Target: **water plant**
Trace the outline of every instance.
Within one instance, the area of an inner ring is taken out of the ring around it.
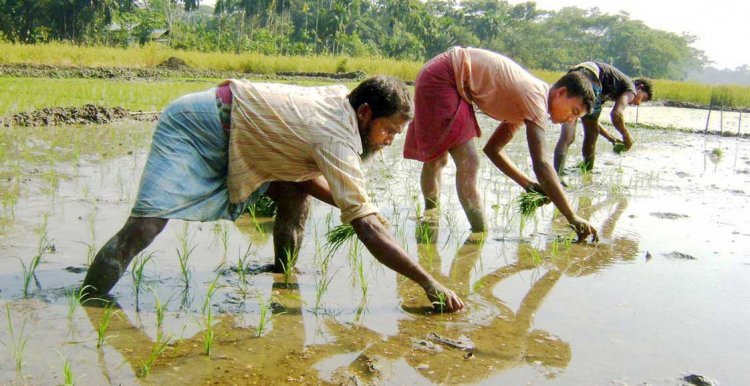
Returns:
[[[20,372],[22,370],[24,363],[24,358],[26,347],[31,336],[25,333],[25,329],[26,325],[25,320],[16,334],[9,304],[6,304],[6,312],[8,332],[10,336],[10,343],[3,343],[10,351],[13,357],[16,370]]]
[[[171,341],[171,337],[164,338],[163,336],[159,335],[156,340],[152,346],[151,350],[147,358],[140,364],[138,376],[143,377],[148,376],[156,360],[166,349]]]
[[[58,353],[63,361],[63,386],[75,386],[75,380],[70,363],[69,359],[65,357],[59,352]]]
[[[211,303],[214,294],[218,288],[217,283],[219,279],[219,275],[217,275],[212,282],[208,285],[206,297],[204,300],[203,309],[203,323],[202,321],[204,344],[204,354],[208,356],[211,354],[214,341],[215,333],[213,326],[214,322],[214,318]]]
[[[260,337],[266,329],[272,318],[271,308],[270,303],[266,301],[261,293],[257,291],[256,296],[259,303],[259,319],[255,331],[257,337]]]
[[[353,228],[350,224],[341,224],[329,230],[326,234],[328,253],[333,254],[343,245],[348,241],[354,237],[356,233]]]
[[[139,296],[143,279],[143,275],[145,267],[151,260],[153,258],[155,251],[147,254],[142,252],[135,257],[133,264],[133,268],[131,271],[131,276],[133,280],[134,293],[136,306],[136,312],[139,308]]]
[[[22,267],[23,281],[23,288],[22,290],[24,298],[28,296],[28,289],[31,282],[32,278],[36,279],[35,272],[40,263],[41,259],[41,254],[38,254],[32,258],[28,266],[24,262],[24,261],[19,259],[21,263]]]
[[[522,216],[523,217],[527,218],[532,216],[536,210],[538,208],[543,205],[548,199],[545,195],[539,192],[532,190],[523,193],[519,196],[518,201],[519,209]]]
[[[97,336],[97,348],[100,349],[104,344],[107,338],[106,334],[113,317],[115,313],[119,312],[113,303],[108,302],[103,309],[99,322],[96,328]]]
[[[77,290],[66,290],[67,308],[67,316],[68,320],[72,320],[74,314],[78,307],[79,306],[90,300],[95,300],[92,298],[88,298],[85,296],[87,289],[91,288],[90,284],[85,286],[83,286]]]

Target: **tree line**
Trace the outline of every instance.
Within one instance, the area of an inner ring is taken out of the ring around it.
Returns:
[[[154,37],[153,31],[160,29],[170,31],[164,42],[174,48],[205,51],[258,52],[273,55],[302,55],[323,54],[384,57],[424,61],[454,45],[482,47],[506,54],[527,68],[561,71],[580,61],[599,60],[612,64],[632,76],[684,80],[689,72],[701,69],[709,62],[703,51],[690,47],[697,37],[687,34],[677,34],[652,28],[624,13],[606,15],[597,8],[585,9],[570,7],[555,11],[538,9],[534,1],[514,5],[502,0],[304,0],[217,0],[213,8],[200,5],[198,0],[0,0],[0,39],[11,42],[29,44],[57,41],[69,41],[85,45],[127,46],[146,43]]]

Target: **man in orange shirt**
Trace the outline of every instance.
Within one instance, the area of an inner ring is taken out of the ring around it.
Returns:
[[[546,195],[557,207],[573,227],[581,241],[592,235],[592,240],[597,240],[597,231],[590,223],[575,214],[564,193],[554,169],[544,157],[544,132],[548,117],[555,123],[570,122],[589,113],[593,106],[595,97],[590,81],[580,73],[567,73],[551,87],[533,76],[512,60],[500,54],[482,49],[455,47],[429,61],[418,74],[415,84],[415,115],[408,128],[403,157],[423,162],[421,185],[427,211],[438,207],[442,170],[447,163],[449,153],[456,164],[456,184],[459,200],[474,232],[486,231],[482,198],[477,186],[479,161],[474,138],[481,134],[472,105],[476,105],[481,111],[501,122],[484,147],[484,152],[499,169],[526,190],[536,190]],[[518,169],[503,150],[521,126],[525,126],[533,167],[538,183]]]

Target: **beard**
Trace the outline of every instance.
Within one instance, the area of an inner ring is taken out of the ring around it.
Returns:
[[[369,124],[368,126],[359,130],[362,147],[363,151],[360,155],[361,161],[368,161],[374,154],[371,144],[370,139],[370,135],[372,128],[372,124]]]

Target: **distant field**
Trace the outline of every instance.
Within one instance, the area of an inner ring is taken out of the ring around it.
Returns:
[[[250,53],[238,55],[227,53],[211,53],[175,50],[156,44],[126,49],[106,47],[82,47],[68,44],[56,43],[40,45],[18,45],[0,42],[0,63],[28,63],[67,66],[117,66],[143,68],[154,67],[168,58],[174,56],[185,60],[191,68],[224,71],[233,71],[263,75],[271,75],[282,72],[342,72],[363,71],[368,74],[386,74],[413,81],[423,63],[379,58],[356,58],[336,56],[269,56]],[[220,79],[215,79],[155,82],[132,82],[116,80],[81,80],[5,78],[0,78],[0,115],[49,106],[72,106],[91,103],[142,110],[157,110],[176,97],[185,93],[204,89]],[[713,97],[728,107],[750,107],[750,87],[736,86],[713,86],[703,84],[656,79],[655,84],[655,100],[666,100],[708,105]],[[535,75],[552,84],[563,73],[531,70]]]

